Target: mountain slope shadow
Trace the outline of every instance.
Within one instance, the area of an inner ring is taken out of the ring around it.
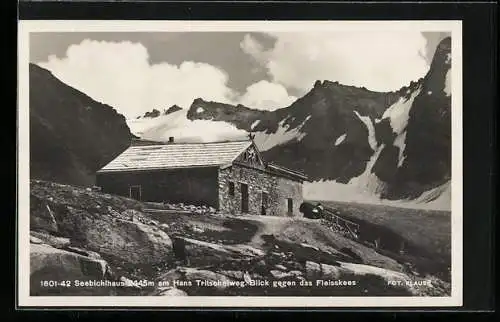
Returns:
[[[95,180],[95,172],[118,155],[128,147],[133,136],[130,132],[124,117],[111,107],[95,101],[83,93],[63,83],[48,71],[34,64],[30,64],[29,76],[30,132],[30,177],[32,178],[83,186],[93,185]]]

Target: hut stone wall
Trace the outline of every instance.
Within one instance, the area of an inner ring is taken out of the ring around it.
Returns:
[[[302,182],[279,176],[257,169],[237,164],[234,164],[230,167],[219,170],[219,204],[220,210],[233,214],[238,214],[242,213],[242,184],[248,185],[248,213],[254,215],[287,216],[300,216],[299,207],[302,202]],[[264,214],[262,210],[262,204],[263,192],[267,194],[267,201]],[[231,181],[234,185],[234,194],[230,195],[230,185]],[[292,211],[289,213],[289,199],[291,200]]]

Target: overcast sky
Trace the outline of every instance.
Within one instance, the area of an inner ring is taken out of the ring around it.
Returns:
[[[135,117],[153,109],[165,109],[174,104],[187,108],[197,96],[211,100],[270,110],[287,106],[311,89],[316,80],[330,80],[349,85],[362,86],[375,91],[389,91],[396,90],[425,75],[436,46],[448,33],[414,32],[344,32],[306,33],[255,33],[219,32],[97,33],[62,32],[54,33],[32,33],[30,37],[30,61],[48,69],[65,83],[85,93],[94,99],[112,106],[127,117]]]

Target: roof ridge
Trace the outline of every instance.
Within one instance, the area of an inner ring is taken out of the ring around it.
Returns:
[[[162,142],[158,142],[158,144],[138,145],[130,145],[130,147],[148,147],[178,145],[207,145],[211,144],[230,143],[241,143],[246,142],[250,143],[252,141],[249,139],[244,139],[240,140],[228,140],[220,141],[200,142],[167,142],[169,141]]]
[[[122,170],[134,168],[155,168],[159,167],[170,168],[185,166],[215,166],[231,162],[247,148],[253,143],[249,140],[230,140],[216,142],[196,142],[174,143],[150,145],[135,145],[130,146],[113,160],[101,168],[100,172],[111,170]]]

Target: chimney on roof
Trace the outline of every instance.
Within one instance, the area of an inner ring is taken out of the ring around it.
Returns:
[[[174,137],[169,137],[168,143],[174,143]]]

